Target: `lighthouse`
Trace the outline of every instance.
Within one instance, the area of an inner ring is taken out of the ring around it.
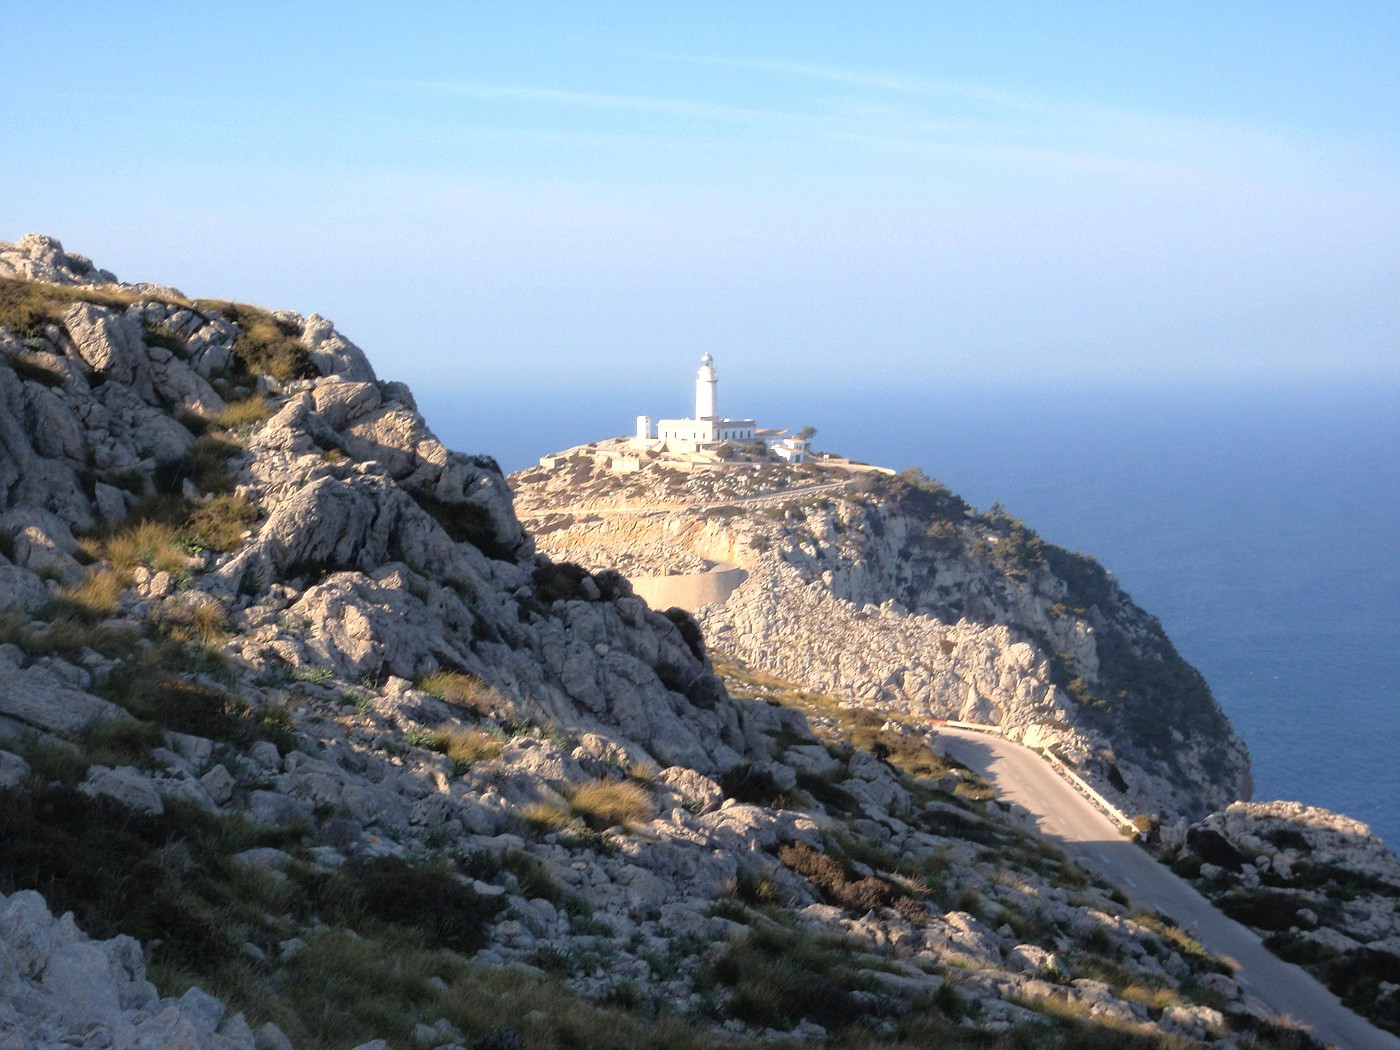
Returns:
[[[695,418],[699,420],[709,420],[719,418],[717,403],[717,375],[714,368],[712,355],[707,352],[703,356],[696,380],[696,403]]]
[[[753,419],[730,419],[719,416],[717,392],[717,375],[711,353],[705,353],[696,376],[695,416],[687,419],[662,419],[657,424],[657,439],[672,451],[698,452],[724,442],[753,442],[756,438],[756,425]],[[643,429],[639,422],[636,441],[642,441]]]

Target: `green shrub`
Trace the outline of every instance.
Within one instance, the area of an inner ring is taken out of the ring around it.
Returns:
[[[468,543],[476,547],[489,558],[507,561],[514,560],[515,548],[500,540],[489,512],[479,504],[467,502],[448,503],[426,493],[418,492],[412,494],[416,503],[442,526],[449,538],[458,543]]]
[[[338,890],[349,896],[350,909],[362,911],[377,919],[415,931],[429,947],[445,948],[469,954],[485,945],[489,925],[505,906],[499,898],[481,896],[457,874],[446,866],[414,867],[397,857],[382,857],[346,864]]]
[[[190,474],[196,486],[204,493],[226,493],[233,488],[233,479],[228,467],[228,461],[242,453],[240,446],[205,433],[197,438],[190,450]]]
[[[832,1030],[858,1023],[864,1013],[857,994],[866,984],[849,965],[853,946],[842,938],[815,937],[778,927],[760,927],[741,940],[733,941],[711,966],[710,974],[717,983],[734,989],[723,1012],[756,1028],[772,1027],[788,1031],[805,1018]]]
[[[47,363],[39,356],[28,356],[16,354],[0,356],[0,360],[11,368],[20,379],[36,382],[48,388],[55,388],[61,385],[68,376],[56,362],[51,365]]]
[[[158,725],[136,719],[116,719],[94,723],[81,733],[78,741],[85,760],[91,764],[113,766],[147,763],[152,750],[164,745],[164,733]]]
[[[702,631],[693,616],[685,610],[677,607],[673,607],[664,611],[662,615],[672,622],[680,632],[683,639],[696,659],[703,662],[706,658],[706,651]]]

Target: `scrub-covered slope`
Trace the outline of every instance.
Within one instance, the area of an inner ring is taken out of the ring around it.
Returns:
[[[1281,1038],[1259,1005],[1177,928],[1127,906],[1014,825],[968,772],[933,758],[916,726],[732,665],[742,697],[726,692],[689,617],[652,611],[617,577],[538,557],[492,460],[449,452],[428,431],[405,387],[378,379],[362,353],[324,320],[120,283],[46,237],[0,246],[0,895],[0,1046],[352,1047],[376,1038],[393,1047],[697,1047],[793,1034],[848,1046],[1180,1046]]]

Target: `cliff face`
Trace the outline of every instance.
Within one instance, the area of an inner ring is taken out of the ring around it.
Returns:
[[[1140,912],[1026,833],[967,771],[933,757],[917,721],[864,715],[777,678],[728,669],[744,698],[726,692],[693,620],[651,611],[618,575],[551,563],[522,525],[494,462],[445,450],[425,426],[404,386],[379,379],[362,353],[322,318],[186,297],[172,288],[123,284],[46,237],[0,248],[0,1045],[46,1047],[188,1046],[194,1050],[356,1046],[686,1048],[794,1034],[844,1046],[987,1046],[988,1033],[1024,1026],[1038,1046],[1082,1046],[1089,1037],[1148,1047],[1167,1037],[1227,1046],[1275,1031],[1266,1011],[1182,933]],[[844,630],[886,614],[857,605],[906,560],[889,549],[841,546],[860,527],[907,528],[873,495],[850,495],[824,508],[749,523],[720,514],[694,522],[695,544],[745,561]],[[1055,711],[1060,692],[1031,645],[969,607],[951,630],[957,669],[1006,714],[1017,697]],[[914,703],[913,680],[880,685],[889,704]],[[769,627],[752,652],[776,651],[782,638]],[[908,601],[933,586],[911,571]]]
[[[1194,817],[1250,794],[1248,756],[1200,675],[1179,657],[1157,620],[1138,608],[1095,561],[1044,543],[1021,523],[1000,512],[977,513],[940,485],[923,477],[777,465],[682,477],[655,470],[593,482],[600,496],[638,508],[633,512],[560,514],[567,476],[570,502],[587,486],[582,458],[568,470],[531,469],[514,478],[521,505],[548,553],[594,567],[651,563],[656,571],[692,571],[696,556],[741,564],[751,576],[726,602],[697,613],[711,642],[752,664],[815,688],[852,696],[864,704],[934,717],[995,724],[1032,746],[1053,747],[1131,812]]]

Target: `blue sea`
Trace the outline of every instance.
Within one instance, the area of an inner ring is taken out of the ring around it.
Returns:
[[[817,426],[816,446],[898,469],[916,464],[980,508],[998,501],[1049,541],[1096,556],[1143,607],[1160,618],[1182,654],[1203,672],[1252,754],[1257,799],[1287,798],[1335,809],[1367,822],[1393,848],[1400,846],[1400,441],[1400,390],[1386,389],[1176,391],[888,388],[806,390],[783,387],[726,392],[725,411],[757,416],[761,425]],[[684,389],[670,404],[641,388],[553,393],[536,389],[435,392],[420,405],[445,443],[464,451],[492,453],[508,472],[532,464],[539,455],[590,440],[632,432],[635,414],[685,415]]]

